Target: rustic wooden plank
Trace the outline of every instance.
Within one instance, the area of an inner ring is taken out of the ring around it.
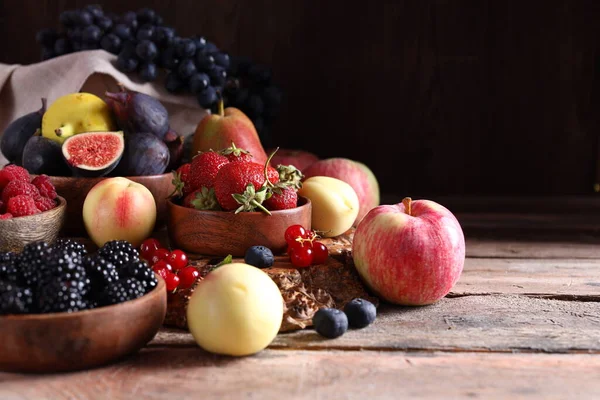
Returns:
[[[505,259],[483,258],[467,258],[463,272],[459,280],[450,294],[454,296],[486,294],[521,294],[552,297],[560,299],[565,299],[581,297],[590,300],[600,301],[600,260],[565,260]]]
[[[210,355],[198,349],[155,348],[146,350],[120,363],[92,371],[60,375],[34,376],[0,374],[0,397],[4,400],[19,400],[49,398],[57,400],[68,399],[150,399],[162,400],[166,398],[193,399],[257,398],[262,399],[395,399],[407,397],[421,399],[458,398],[595,398],[600,390],[600,356],[585,355],[503,354],[454,354],[442,353],[420,354],[397,352],[350,352],[328,351],[320,352],[267,350],[255,356],[235,359]]]
[[[354,350],[362,349],[406,351],[412,350],[427,351],[486,352],[566,352],[600,353],[600,307],[598,302],[582,302],[551,300],[518,296],[499,296],[492,295],[446,298],[431,306],[414,308],[404,307],[381,306],[376,322],[366,329],[349,331],[341,337],[333,340],[326,340],[311,329],[278,335],[270,347],[276,349],[331,349]],[[189,333],[174,329],[163,329],[150,346],[195,346],[193,339]]]
[[[486,239],[474,237],[467,237],[466,242],[466,249],[467,257],[500,258],[554,259],[600,259],[600,245],[597,237],[593,240],[574,242],[570,242],[566,240],[545,241],[535,240],[524,241],[508,240],[500,240]]]

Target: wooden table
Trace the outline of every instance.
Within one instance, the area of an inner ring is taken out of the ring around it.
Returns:
[[[592,225],[593,219],[575,219],[565,216],[489,216],[479,218],[465,214],[459,216],[467,234],[467,258],[463,275],[451,294],[435,305],[419,308],[381,306],[377,321],[367,329],[350,331],[336,340],[324,340],[311,330],[279,335],[268,349],[253,357],[233,358],[211,355],[198,348],[189,333],[164,328],[151,343],[139,353],[118,363],[91,371],[47,376],[0,374],[0,399],[226,399],[241,398],[264,399],[394,399],[406,397],[424,399],[489,398],[600,399],[600,244],[600,224]],[[488,237],[491,229],[503,226],[514,232],[497,237]],[[527,230],[519,229],[519,221],[525,222]],[[505,239],[518,236],[529,240]],[[561,227],[549,230],[548,225]]]

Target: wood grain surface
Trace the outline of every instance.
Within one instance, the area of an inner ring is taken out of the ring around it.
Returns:
[[[593,355],[495,354],[417,353],[368,351],[357,352],[335,351],[320,352],[267,350],[257,356],[237,359],[213,356],[197,348],[150,348],[127,360],[104,369],[64,375],[59,379],[55,376],[37,376],[25,378],[17,375],[0,374],[0,397],[4,400],[47,399],[110,399],[114,400],[145,399],[151,400],[178,399],[296,399],[392,399],[407,398],[430,399],[593,399],[600,390],[600,357]],[[162,365],[160,376],[152,374],[155,365]]]
[[[340,155],[363,161],[373,169],[385,193],[418,194],[592,194],[596,177],[600,123],[600,81],[598,77],[598,51],[600,44],[600,6],[590,0],[508,1],[390,1],[376,0],[366,4],[343,1],[295,1],[265,0],[258,2],[235,0],[204,2],[189,0],[106,0],[101,3],[111,11],[122,12],[148,6],[157,9],[182,35],[203,34],[231,53],[273,66],[274,78],[286,92],[283,110],[272,132],[273,144],[285,147],[301,147],[325,157]],[[34,40],[37,29],[57,26],[59,12],[98,1],[94,0],[3,0],[0,4],[0,38],[0,62],[29,63],[39,60],[39,52]]]

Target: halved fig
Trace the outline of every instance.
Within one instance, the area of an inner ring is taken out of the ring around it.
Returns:
[[[62,145],[62,153],[67,163],[72,170],[75,176],[84,177],[97,177],[104,176],[111,172],[118,164],[124,152],[125,144],[122,130],[117,132],[90,132],[77,134],[68,138]]]

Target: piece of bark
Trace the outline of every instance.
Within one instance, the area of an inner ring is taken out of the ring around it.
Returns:
[[[351,236],[346,234],[337,238],[320,240],[329,248],[330,256],[326,264],[297,269],[292,266],[287,256],[277,256],[273,267],[263,269],[273,280],[279,288],[285,303],[283,319],[280,332],[285,332],[303,329],[312,325],[312,319],[314,315],[320,308],[329,307],[343,309],[346,303],[355,298],[364,298],[378,305],[378,298],[369,295],[354,268],[351,256]],[[164,325],[187,329],[186,310],[189,299],[193,292],[194,287],[169,295],[168,310]],[[206,276],[210,271],[221,259],[202,257],[192,263],[199,270],[201,278]],[[234,259],[233,262],[243,262],[243,259]]]

